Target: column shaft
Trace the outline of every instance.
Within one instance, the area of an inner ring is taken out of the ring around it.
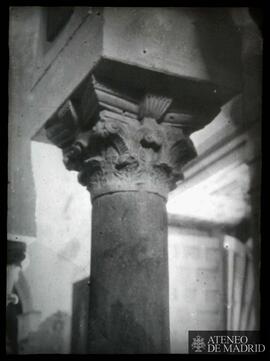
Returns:
[[[92,255],[91,268],[89,353],[169,353],[169,312],[168,279],[167,228],[167,217],[164,199],[158,195],[146,192],[117,192],[96,198],[93,202],[92,225]]]

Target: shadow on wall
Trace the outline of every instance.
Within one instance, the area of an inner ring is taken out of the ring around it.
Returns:
[[[58,311],[50,316],[43,322],[40,325],[37,331],[29,333],[28,337],[21,340],[19,344],[19,354],[64,354],[69,353],[70,343],[70,327],[71,317],[67,312]]]

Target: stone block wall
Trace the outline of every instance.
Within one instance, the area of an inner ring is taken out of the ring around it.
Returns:
[[[171,340],[171,353],[188,353],[188,330],[216,330],[225,328],[225,302],[223,272],[224,274],[223,259],[223,241],[221,236],[215,235],[211,235],[205,231],[192,230],[183,228],[169,227],[169,270],[170,292],[170,318]]]

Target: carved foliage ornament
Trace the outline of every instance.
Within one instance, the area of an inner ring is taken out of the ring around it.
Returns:
[[[101,110],[94,126],[89,129],[80,127],[78,117],[72,102],[68,101],[60,110],[57,115],[57,121],[48,121],[45,127],[49,139],[63,150],[63,157],[65,165],[69,170],[75,170],[79,172],[78,178],[81,184],[85,185],[91,193],[92,199],[104,193],[128,190],[133,191],[143,190],[156,193],[166,198],[169,191],[175,187],[176,181],[182,178],[181,168],[196,155],[194,147],[183,128],[162,123],[163,117],[173,100],[167,98],[148,94],[144,99],[139,108],[138,117],[132,117],[108,110]]]

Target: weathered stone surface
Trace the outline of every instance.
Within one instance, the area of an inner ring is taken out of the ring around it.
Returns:
[[[233,92],[240,87],[241,77],[240,46],[241,42],[239,30],[232,22],[231,9],[214,7],[210,8],[188,7],[106,7],[103,14],[104,18],[103,37],[103,55],[107,58],[117,59],[118,61],[125,62],[172,73],[186,77],[200,79],[209,80],[219,85],[224,93]]]
[[[171,90],[166,97],[160,87],[151,87],[149,91],[137,88],[138,84],[131,82],[129,87],[128,96],[124,91],[121,84],[112,80],[108,83],[100,83],[92,75],[70,98],[46,124],[45,128],[48,139],[63,150],[64,162],[68,170],[75,170],[79,172],[79,182],[87,187],[91,193],[92,199],[102,194],[119,191],[137,191],[144,190],[158,194],[166,198],[169,191],[174,189],[177,181],[182,178],[182,167],[196,156],[196,151],[189,137],[191,133],[205,126],[219,111],[220,102],[212,87],[208,84],[200,85],[204,91],[204,101],[198,98],[198,90],[191,96],[196,87],[192,82],[183,84],[178,78],[175,87],[170,86]],[[177,98],[177,88],[182,86],[182,97]],[[172,82],[173,78],[168,78],[158,74],[165,81]],[[152,77],[153,73],[146,75]]]
[[[169,353],[169,313],[168,280],[167,233],[167,218],[164,200],[159,196],[145,192],[119,192],[96,198],[93,203],[92,226],[92,258],[91,267],[89,353]]]
[[[182,178],[182,167],[196,156],[196,151],[188,135],[209,123],[220,110],[220,101],[213,85],[205,82],[201,83],[174,78],[163,74],[133,69],[128,77],[111,77],[106,69],[106,61],[103,69],[92,74],[45,125],[46,134],[50,141],[62,149],[64,163],[67,169],[77,171],[79,182],[90,191],[93,205],[92,214],[92,239],[89,342],[89,353],[166,353],[170,352],[169,331],[169,304],[167,238],[167,216],[165,205],[168,193],[176,186],[176,182]],[[143,74],[147,77],[143,82],[138,81]],[[122,65],[122,73],[129,69]]]

